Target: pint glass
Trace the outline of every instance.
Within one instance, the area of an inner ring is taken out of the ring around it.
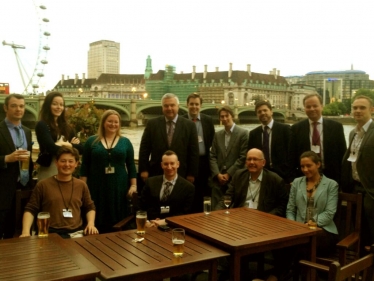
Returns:
[[[39,239],[40,238],[48,237],[48,232],[50,221],[50,213],[48,212],[40,212],[37,217],[38,235]]]

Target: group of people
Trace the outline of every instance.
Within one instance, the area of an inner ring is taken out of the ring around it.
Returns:
[[[236,124],[233,111],[228,105],[218,109],[218,117],[224,128],[215,132],[212,118],[200,112],[203,100],[199,94],[193,93],[187,97],[188,114],[179,116],[179,98],[171,93],[163,95],[161,102],[163,115],[147,122],[140,144],[138,170],[143,185],[140,202],[141,208],[148,211],[149,226],[160,224],[165,217],[182,214],[203,211],[203,196],[211,196],[213,209],[222,208],[222,195],[232,195],[232,207],[246,206],[305,223],[306,208],[312,199],[319,212],[318,225],[324,229],[324,237],[320,243],[336,240],[337,230],[333,222],[339,189],[348,192],[359,192],[364,194],[363,215],[364,243],[374,243],[374,202],[373,175],[369,168],[374,161],[373,139],[374,133],[371,115],[374,105],[369,97],[357,96],[352,105],[352,112],[357,125],[350,135],[347,149],[342,124],[322,117],[322,99],[318,93],[306,95],[303,100],[305,112],[308,118],[291,126],[277,122],[273,118],[272,105],[266,101],[258,101],[255,106],[255,111],[261,125],[249,132]],[[89,137],[83,146],[64,116],[65,105],[62,93],[52,91],[45,98],[35,130],[40,147],[38,183],[25,210],[23,236],[30,232],[30,213],[33,218],[38,210],[57,212],[60,219],[51,220],[51,227],[57,230],[72,231],[82,227],[81,221],[64,225],[70,216],[81,217],[77,206],[83,206],[89,223],[86,232],[91,233],[110,231],[112,226],[128,214],[128,197],[138,191],[137,174],[134,159],[134,151],[130,140],[120,134],[121,115],[113,110],[104,111],[97,134]],[[6,117],[0,124],[0,175],[2,179],[0,191],[0,234],[5,238],[11,237],[14,229],[13,218],[15,189],[26,186],[24,172],[19,169],[19,162],[31,149],[31,131],[20,123],[26,109],[23,95],[12,94],[6,98],[4,106]],[[83,154],[79,180],[68,176],[78,162],[79,154]],[[47,196],[60,202],[42,202]],[[322,250],[329,247],[317,246]],[[74,203],[77,197],[81,203]],[[291,185],[289,193],[287,186]]]

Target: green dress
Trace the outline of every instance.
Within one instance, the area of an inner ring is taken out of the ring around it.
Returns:
[[[92,136],[87,139],[83,155],[80,173],[81,176],[87,177],[87,184],[96,207],[96,215],[95,226],[103,232],[111,230],[112,226],[124,218],[129,215],[128,206],[128,202],[127,195],[131,178],[136,178],[136,169],[134,159],[134,152],[133,147],[129,139],[125,137],[120,137],[119,141],[111,150],[110,157],[108,150],[102,145],[101,141],[94,142],[97,136]],[[114,173],[109,174],[104,171],[109,165],[109,160]]]

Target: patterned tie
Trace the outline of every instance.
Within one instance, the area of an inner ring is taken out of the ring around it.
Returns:
[[[19,162],[20,170],[20,183],[25,187],[29,180],[29,171],[27,170],[22,170],[21,167],[21,162]],[[15,144],[17,148],[22,148],[24,141],[21,132],[21,128],[17,126],[18,127],[13,127],[15,128],[16,136],[16,142]]]
[[[161,199],[162,202],[166,202],[170,194],[170,190],[173,184],[170,182],[166,182],[165,184],[166,186],[164,190],[163,195]]]
[[[170,148],[172,140],[174,132],[173,123],[173,121],[168,121],[168,130],[167,135],[168,145]]]
[[[270,166],[270,162],[269,147],[269,133],[268,131],[269,127],[267,126],[265,126],[263,132],[263,152],[265,156],[266,164],[266,166]]]

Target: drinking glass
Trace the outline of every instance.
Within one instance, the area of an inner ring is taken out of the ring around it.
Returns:
[[[205,215],[209,215],[211,211],[211,197],[204,197],[203,200],[204,211]]]
[[[317,228],[318,216],[318,212],[317,208],[313,207],[308,207],[307,209],[307,213],[306,218],[308,225],[310,229],[315,229]]]
[[[185,234],[185,230],[181,228],[176,228],[172,230],[172,235],[173,251],[173,255],[176,257],[182,257],[184,252]]]
[[[39,238],[44,238],[48,237],[50,220],[50,213],[48,212],[39,212],[37,216],[38,235]]]
[[[227,209],[226,208],[225,214],[229,214],[230,212],[228,210],[231,203],[231,196],[229,196],[225,195],[223,198],[224,205],[225,205]]]
[[[137,230],[137,234],[144,235],[145,233],[145,226],[147,219],[147,212],[145,211],[140,210],[136,212],[136,220]]]

